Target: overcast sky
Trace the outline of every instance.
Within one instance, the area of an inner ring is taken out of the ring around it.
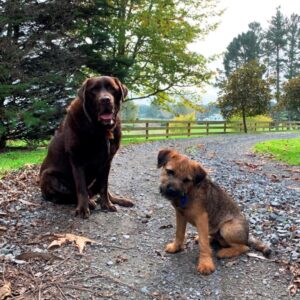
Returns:
[[[239,34],[248,30],[248,24],[254,21],[259,22],[263,29],[267,29],[269,20],[275,15],[277,6],[281,6],[281,11],[285,16],[289,16],[293,13],[300,14],[300,0],[220,0],[220,7],[224,8],[225,11],[221,18],[221,22],[219,26],[215,31],[210,33],[203,42],[197,43],[196,47],[198,52],[207,56],[214,54],[219,54],[225,51],[226,48],[233,38]],[[215,101],[217,97],[217,91],[212,87],[208,87],[206,93],[203,97],[205,103],[211,101]],[[210,66],[214,69],[222,66],[222,58]]]

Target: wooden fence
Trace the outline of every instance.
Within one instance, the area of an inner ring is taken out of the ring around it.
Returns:
[[[158,120],[137,120],[135,121],[122,121],[122,125],[123,139],[138,138],[143,138],[148,139],[153,137],[157,138],[158,137],[166,138],[173,137],[188,137],[215,134],[238,133],[243,133],[244,130],[242,122],[211,121],[180,121]],[[300,130],[300,121],[293,121],[291,122],[247,122],[248,132],[260,132],[283,131]]]

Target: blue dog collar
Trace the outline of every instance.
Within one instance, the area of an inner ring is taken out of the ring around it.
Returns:
[[[180,198],[180,202],[179,204],[180,208],[185,208],[187,204],[188,200],[188,198],[186,194],[184,193]]]

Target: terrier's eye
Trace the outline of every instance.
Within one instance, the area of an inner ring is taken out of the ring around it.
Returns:
[[[186,178],[184,180],[183,178],[183,183],[189,183],[191,180],[192,179]]]
[[[170,176],[174,176],[175,174],[176,173],[172,170],[168,169],[166,169],[167,175]]]

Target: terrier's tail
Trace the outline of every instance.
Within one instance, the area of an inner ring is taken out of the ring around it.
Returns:
[[[268,245],[264,244],[264,243],[253,236],[249,235],[248,245],[258,251],[262,252],[265,257],[269,257],[270,256],[272,251]]]

